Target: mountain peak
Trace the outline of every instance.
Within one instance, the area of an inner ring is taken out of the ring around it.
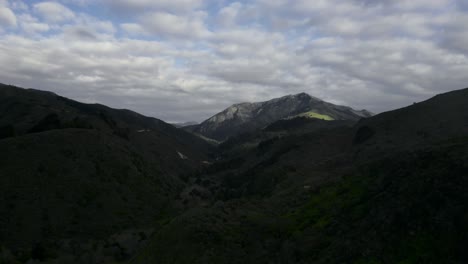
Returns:
[[[364,113],[345,106],[339,106],[329,103],[303,92],[296,94],[288,95],[263,102],[234,104],[195,127],[191,127],[190,131],[200,134],[206,137],[218,140],[224,140],[236,134],[260,129],[272,123],[281,119],[302,115],[312,118],[325,118],[328,120],[347,120],[356,121],[363,117],[368,116]]]
[[[311,98],[313,97],[308,94],[304,92],[300,92],[302,93],[299,93],[293,96],[298,97],[307,97]]]
[[[277,99],[282,99],[286,98],[298,100],[309,100],[320,101],[324,101],[316,97],[310,95],[310,94],[304,92],[300,92],[302,93],[288,95]]]

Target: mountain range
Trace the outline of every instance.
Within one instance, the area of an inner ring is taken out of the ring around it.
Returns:
[[[230,263],[467,263],[468,225],[468,162],[468,89],[441,94],[426,101],[376,115],[331,104],[305,94],[291,95],[265,102],[236,104],[198,125],[179,129],[162,121],[127,110],[119,110],[96,104],[83,104],[49,92],[0,85],[0,227],[0,263]]]

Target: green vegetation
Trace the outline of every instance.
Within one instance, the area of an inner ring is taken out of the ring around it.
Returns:
[[[246,184],[228,183],[230,189],[249,190],[249,195],[228,199],[221,209],[198,209],[197,214],[187,213],[177,217],[165,231],[163,236],[153,238],[152,245],[138,263],[146,263],[172,261],[176,263],[368,263],[457,263],[467,258],[463,246],[467,240],[464,230],[468,230],[466,222],[468,197],[462,190],[468,185],[466,175],[468,168],[463,161],[468,157],[468,140],[454,145],[442,146],[410,152],[400,152],[354,167],[342,176],[332,181],[317,185],[313,188],[284,184],[293,176],[297,182],[301,176],[290,170],[283,170],[278,167],[285,159],[278,160],[254,173],[246,173],[250,178],[239,175]],[[270,192],[258,187],[244,189],[248,186],[260,180]],[[316,177],[319,172],[316,168],[307,172],[305,179]],[[274,189],[266,179],[276,179],[281,188]],[[178,241],[177,251],[167,245],[168,241]],[[269,151],[274,151],[280,142],[274,142]],[[249,164],[243,162],[238,170]],[[284,175],[278,179],[274,172]],[[184,258],[174,257],[182,254]]]
[[[302,232],[305,229],[311,227],[315,229],[323,229],[327,227],[336,216],[344,210],[349,210],[354,220],[359,219],[365,212],[362,207],[361,201],[365,200],[367,195],[368,195],[366,186],[370,184],[369,181],[372,179],[367,179],[363,177],[353,177],[346,177],[341,181],[332,184],[323,188],[318,192],[311,195],[306,204],[305,204],[300,207],[295,209],[284,216],[285,217],[293,220],[295,224],[291,232],[295,234]]]
[[[295,116],[296,117],[301,117],[314,118],[329,121],[335,120],[335,119],[328,115],[322,114],[317,113],[317,112],[310,111],[308,112],[302,113]]]

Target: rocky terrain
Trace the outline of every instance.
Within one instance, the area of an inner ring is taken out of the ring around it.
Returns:
[[[220,141],[224,141],[231,136],[260,129],[278,120],[300,116],[305,116],[319,119],[332,120],[345,120],[356,121],[364,117],[368,117],[373,114],[365,110],[358,111],[348,107],[335,105],[321,100],[304,93],[286,96],[270,100],[265,102],[236,104],[215,115],[198,125],[188,126],[183,129],[213,139]]]

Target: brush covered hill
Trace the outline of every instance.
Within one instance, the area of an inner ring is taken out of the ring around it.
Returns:
[[[345,120],[333,120],[327,121],[322,119],[303,117],[305,116],[299,116],[294,118],[282,119],[277,121],[261,129],[231,136],[225,141],[218,145],[218,149],[220,150],[220,154],[223,158],[227,158],[238,153],[242,153],[250,149],[258,147],[261,143],[263,145],[267,142],[271,142],[285,137],[298,136],[308,134],[315,132],[324,132],[332,130],[335,128],[344,127],[351,127],[358,122],[357,121]]]
[[[235,104],[198,125],[185,127],[186,130],[220,141],[224,141],[231,136],[247,132],[251,132],[256,130],[261,129],[270,124],[281,119],[299,116],[328,120],[345,120],[356,121],[364,117],[368,117],[373,114],[365,110],[358,111],[348,107],[335,105],[321,100],[304,93],[295,95],[290,95],[274,99],[264,102]]]
[[[186,184],[181,176],[202,166],[203,161],[210,160],[211,146],[197,137],[154,118],[150,118],[128,110],[119,110],[96,104],[84,104],[47,92],[4,85],[0,85],[0,257],[0,263],[24,263],[30,260],[54,263],[108,263],[119,260],[123,261],[129,258],[160,222],[177,211],[172,205],[176,197]]]
[[[468,263],[466,247],[468,243],[468,162],[468,115],[468,88],[440,95],[421,103],[365,119],[352,126],[330,127],[305,133],[286,135],[280,138],[268,139],[243,152],[216,163],[189,181],[194,184],[186,188],[202,202],[170,221],[155,233],[147,247],[140,251],[132,263],[370,263]]]
[[[456,91],[437,95],[429,100],[414,104],[410,106],[393,111],[383,113],[373,118],[362,120],[356,125],[356,137],[354,138],[355,144],[363,148],[367,148],[379,153],[379,149],[387,151],[394,149],[397,150],[404,148],[413,148],[435,143],[449,138],[454,139],[468,135],[468,114],[467,107],[468,89],[464,89]]]

